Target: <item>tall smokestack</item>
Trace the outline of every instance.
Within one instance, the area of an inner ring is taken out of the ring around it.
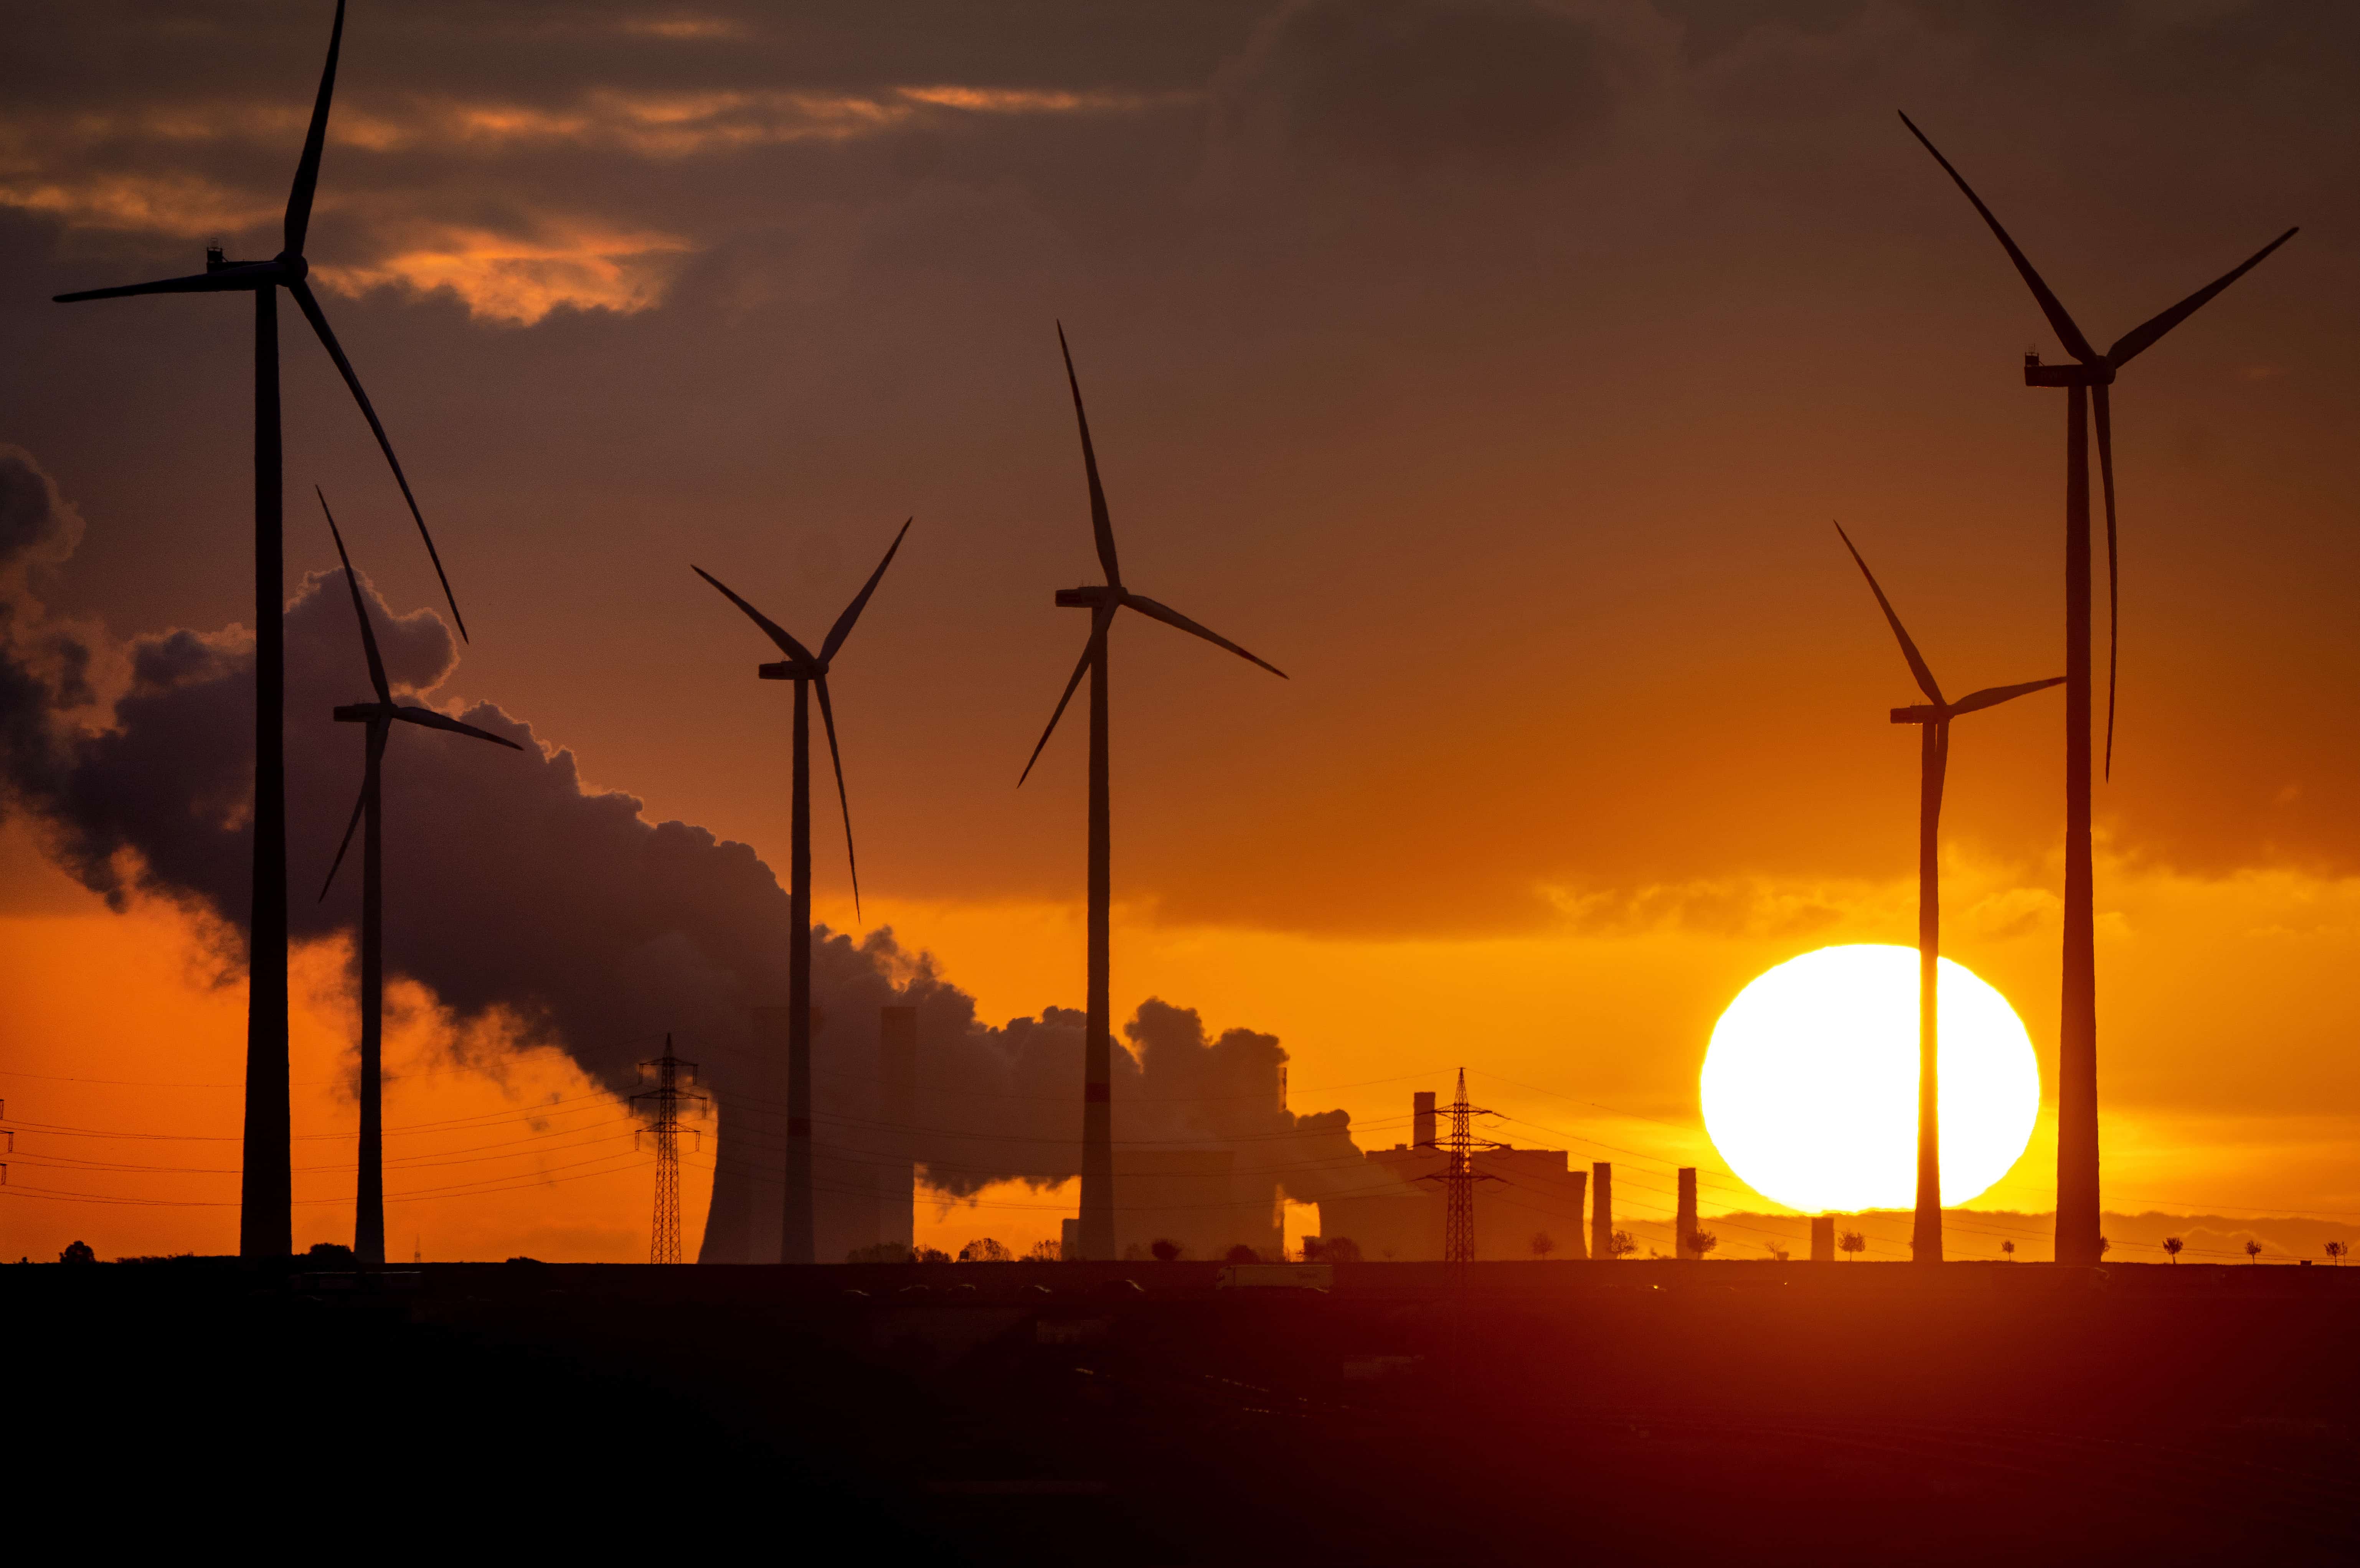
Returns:
[[[1833,1215],[1817,1215],[1810,1218],[1810,1244],[1809,1258],[1812,1262],[1833,1262],[1835,1258],[1835,1224]]]
[[[885,1162],[878,1174],[880,1241],[908,1247],[913,1245],[914,1170],[917,1034],[918,1008],[911,1006],[890,1005],[880,1007],[879,1071],[880,1085],[878,1116]]]
[[[1693,1261],[1701,1256],[1695,1248],[1693,1240],[1698,1229],[1697,1193],[1697,1171],[1695,1168],[1681,1168],[1677,1171],[1677,1192],[1675,1244],[1677,1259]]]
[[[1420,1149],[1436,1148],[1436,1094],[1432,1092],[1418,1092],[1414,1094],[1414,1124],[1413,1147]]]
[[[1591,1258],[1598,1260],[1614,1260],[1615,1255],[1612,1246],[1612,1167],[1611,1162],[1595,1162],[1592,1167],[1591,1188]]]

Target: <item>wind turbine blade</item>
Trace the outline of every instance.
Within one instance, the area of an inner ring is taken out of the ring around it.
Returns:
[[[275,266],[246,268],[233,268],[137,284],[72,292],[53,297],[53,302],[80,302],[97,299],[156,294],[246,291],[257,286],[257,279],[268,280],[277,277]]]
[[[1107,628],[1110,624],[1114,608],[1109,603],[1094,607],[1091,635],[1054,713],[1019,780],[1020,789],[1058,724],[1082,678],[1102,649]]]
[[[1938,706],[1947,705],[1932,673],[1863,558],[1838,522],[1837,529],[1847,549],[1863,572],[1899,643],[1913,674],[1924,693]]]
[[[2118,681],[2119,629],[2119,583],[2116,509],[2111,449],[2110,387],[2102,384],[2093,387],[2094,420],[2105,514],[2109,599],[2109,681],[2103,777],[2110,781]]]
[[[2300,231],[2291,227],[2234,269],[2211,284],[2125,334],[2108,350],[2106,362],[2118,367],[2150,346],[2251,269]]]
[[[1918,127],[1903,113],[1904,124],[1955,182],[1983,219],[2004,247],[2067,351],[2084,363],[2096,363],[2100,358],[2065,309],[1992,212]]]
[[[391,717],[411,724],[465,735],[521,751],[522,747],[515,742],[420,706],[405,705],[391,709]]]
[[[859,615],[881,580],[913,519],[907,519],[878,567],[857,596],[840,615],[825,640],[819,658],[823,665],[831,659],[848,636]]]
[[[1950,712],[1955,715],[1993,707],[2027,694],[2063,683],[2065,676],[2006,686],[1983,689],[1972,693],[1950,706]]]
[[[299,278],[286,285],[333,360],[365,416],[394,474],[425,544],[463,640],[471,640],[440,557],[389,439],[308,284]]]
[[[338,0],[330,44],[307,135],[285,215],[283,234],[284,254],[294,257],[302,255],[317,181],[337,68],[345,6],[344,0]]]
[[[347,827],[318,897],[318,901],[323,901],[332,887],[354,836],[362,820],[366,802],[366,788],[365,783],[355,803]],[[378,726],[373,723],[370,726],[371,744],[373,747]]]
[[[345,573],[365,648],[370,678],[379,702],[389,706],[392,700],[379,651],[349,557],[322,489],[315,484],[315,490],[331,528]]]
[[[817,677],[814,682],[838,789],[847,846],[847,857],[856,905],[857,922],[861,915],[856,855],[847,793],[826,679],[824,674]]]
[[[1076,415],[1087,477],[1096,549],[1109,586],[1120,586],[1115,542],[1082,399],[1061,321],[1056,328]]]
[[[764,631],[780,649],[794,659],[809,664],[817,662],[808,649],[775,623],[771,621],[713,576],[693,564],[691,569],[727,597]]]
[[[1284,679],[1289,679],[1284,671],[1234,643],[1165,605],[1142,596],[1125,593],[1122,603],[1149,616],[1215,644]]]

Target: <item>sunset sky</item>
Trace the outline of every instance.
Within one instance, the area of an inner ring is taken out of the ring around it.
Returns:
[[[2355,745],[2359,160],[2350,98],[2360,19],[2346,8],[2196,0],[2106,5],[1319,0],[1297,4],[740,6],[355,1],[310,252],[316,281],[417,488],[474,635],[432,701],[496,704],[602,789],[784,863],[787,690],[753,680],[769,646],[689,571],[694,561],[815,640],[907,516],[915,526],[832,677],[864,877],[857,927],[833,802],[814,813],[820,916],[929,952],[990,1023],[1082,1001],[1083,732],[1072,716],[1021,792],[1015,783],[1087,625],[1050,595],[1097,575],[1054,323],[1070,336],[1129,581],[1288,670],[1286,682],[1134,616],[1114,639],[1115,1015],[1153,996],[1282,1040],[1296,1110],[1349,1109],[1363,1149],[1405,1138],[1406,1097],[1463,1064],[1500,1137],[1619,1161],[1647,1204],[1678,1163],[1707,1167],[1707,1211],[1756,1206],[1703,1136],[1696,1080],[1715,1017],[1764,968],[1830,942],[1914,941],[1918,735],[1885,720],[1913,689],[1829,518],[1849,528],[1951,690],[2061,674],[2061,397],[2022,387],[2022,354],[2063,357],[1996,245],[1893,114],[1906,107],[1988,200],[2102,343],[2300,223],[2300,237],[2126,372],[2114,396],[2123,534],[2123,678],[2114,779],[2097,794],[2100,1064],[2109,1209],[2360,1214],[2360,745]],[[16,624],[71,629],[106,700],[131,681],[130,640],[250,623],[249,323],[242,298],[49,304],[52,293],[197,270],[208,238],[270,255],[332,10],[322,0],[106,4],[13,16],[0,81],[0,431],[82,525],[79,548],[4,569]],[[234,1244],[242,981],[204,917],[149,896],[114,910],[44,854],[44,823],[20,811],[0,831],[0,1086],[10,1125],[184,1138],[16,1138],[0,1253],[225,1251]],[[455,1014],[417,984],[397,988],[388,1126],[418,1129],[388,1180],[393,1255],[643,1257],[649,1177],[613,1089],[524,1022]],[[1946,797],[1946,950],[2013,1001],[2054,1076],[2063,704],[2034,698],[1961,724]],[[362,568],[398,615],[441,603],[399,495],[327,360],[284,309],[290,595],[335,558],[307,490],[324,485]],[[333,941],[296,966],[297,1242],[350,1237],[350,1005]],[[1051,1236],[1071,1196],[1003,1182],[921,1236]],[[2038,1212],[2051,1202],[2049,1115],[1985,1206]],[[290,747],[323,735],[345,800],[358,752],[307,710]],[[295,838],[293,887],[305,902],[333,845]]]

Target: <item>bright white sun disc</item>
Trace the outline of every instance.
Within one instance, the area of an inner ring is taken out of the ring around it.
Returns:
[[[1731,1004],[1715,1028],[1700,1079],[1702,1107],[1709,1134],[1730,1168],[1758,1192],[1807,1214],[1914,1205],[1918,1078],[1918,953],[1889,944],[1821,948],[1757,976]],[[1945,1206],[1969,1202],[1998,1181],[2024,1153],[2038,1114],[2041,1082],[2031,1040],[2005,997],[1969,970],[1945,958],[1939,964],[1939,1134],[1942,1197]]]

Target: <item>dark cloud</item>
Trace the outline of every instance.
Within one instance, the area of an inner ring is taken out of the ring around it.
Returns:
[[[633,796],[585,787],[574,757],[493,704],[477,702],[454,715],[522,746],[521,755],[405,725],[392,737],[385,765],[388,972],[421,982],[463,1025],[492,1023],[491,1039],[558,1043],[606,1084],[630,1087],[655,1036],[672,1031],[721,1098],[764,1077],[749,1010],[784,1002],[788,898],[754,849],[681,821],[650,822]],[[180,902],[230,940],[248,897],[253,670],[251,635],[177,630],[136,639],[126,651],[127,684],[99,724],[68,713],[43,648],[0,641],[0,803],[31,813],[55,859],[120,909],[137,896]],[[881,929],[860,940],[821,930],[814,956],[816,1110],[837,1141],[866,1148],[878,1134],[878,1016],[887,1003],[919,1008],[921,1057],[913,1149],[942,1192],[965,1195],[1004,1177],[1047,1186],[1077,1173],[1082,1017],[1063,1008],[993,1027],[926,956]],[[1271,1092],[1286,1058],[1275,1037],[1238,1029],[1208,1040],[1196,1014],[1150,1000],[1125,1030],[1137,1051],[1116,1054],[1118,1138],[1217,1149],[1241,1138],[1240,1168],[1268,1169],[1302,1198],[1357,1159],[1342,1113],[1294,1117]],[[333,706],[366,696],[366,669],[342,576],[309,576],[287,608],[290,844],[297,941],[348,933],[357,917],[355,878],[314,899],[359,785],[363,732],[331,720]],[[423,700],[456,671],[457,643],[431,610],[397,615],[365,586],[389,681]],[[0,480],[18,554],[56,550],[72,516],[23,452],[3,452]],[[38,604],[19,592],[0,599],[1,629],[41,626]]]
[[[2093,333],[2106,340],[2298,222],[2304,234],[2133,369],[2117,397],[2125,601],[2121,750],[2100,811],[2117,849],[2211,872],[2258,861],[2360,866],[2349,727],[2320,722],[2360,674],[2352,626],[2350,239],[2360,152],[2347,123],[2360,9],[2228,4],[1962,6],[1910,1],[1383,4],[855,7],[358,5],[314,248],[340,330],[402,450],[481,637],[464,670],[563,729],[591,779],[631,779],[661,816],[770,844],[783,825],[747,693],[710,676],[744,657],[683,560],[840,604],[877,519],[921,518],[845,677],[873,887],[906,898],[1067,898],[1078,881],[1079,772],[1062,735],[1021,796],[1010,787],[1075,652],[1043,591],[1089,570],[1087,524],[1051,321],[1071,328],[1130,573],[1296,677],[1264,690],[1153,627],[1120,632],[1119,895],[1173,921],[1393,933],[1529,929],[1557,918],[1542,887],[1602,893],[1746,877],[1886,877],[1907,851],[1914,757],[1880,723],[1897,672],[1824,525],[1858,517],[1922,637],[1969,680],[2055,663],[2057,414],[2014,370],[2046,328],[1995,245],[1892,115],[1907,104],[1997,204]],[[103,5],[28,11],[0,61],[0,335],[20,369],[0,390],[0,432],[39,449],[106,527],[53,604],[128,628],[223,625],[245,613],[245,342],[220,300],[49,307],[49,292],[190,266],[216,219],[240,245],[269,241],[318,58],[324,4]],[[2036,866],[2058,832],[2054,722],[2010,713],[1962,754],[1952,842]],[[398,508],[366,434],[290,324],[290,473]],[[432,601],[413,550],[368,551],[397,603]]]
[[[1616,72],[1608,60],[1617,42],[1590,16],[1568,8],[1517,0],[1297,0],[1265,23],[1237,75],[1251,115],[1263,99],[1288,136],[1322,150],[1404,169],[1442,163],[1461,175],[1509,179],[1535,165],[1579,154],[1612,118]]]

